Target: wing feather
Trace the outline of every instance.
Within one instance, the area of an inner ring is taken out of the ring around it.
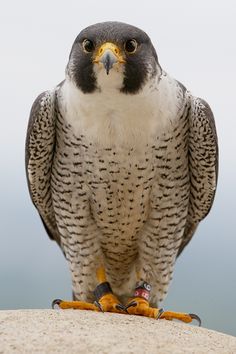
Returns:
[[[214,199],[217,184],[218,174],[218,145],[217,136],[213,114],[210,107],[207,102],[202,99],[193,97],[191,95],[191,109],[189,115],[189,163],[190,185],[190,191],[188,215],[182,243],[179,249],[178,256],[191,239],[200,221],[207,216],[212,206]]]
[[[55,109],[56,99],[56,90],[44,92],[37,97],[32,107],[29,120],[26,141],[26,172],[29,190],[31,198],[39,213],[48,234],[50,238],[56,240],[60,246],[60,238],[55,219],[51,193],[51,169],[54,155],[55,139],[55,131],[56,113]]]

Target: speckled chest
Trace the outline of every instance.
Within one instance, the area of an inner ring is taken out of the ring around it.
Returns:
[[[123,238],[126,244],[133,241],[147,219],[152,208],[161,209],[162,204],[168,201],[173,204],[182,187],[179,182],[186,173],[187,169],[187,130],[186,115],[182,116],[172,131],[166,132],[151,139],[149,143],[135,147],[125,146],[100,146],[90,141],[83,135],[75,135],[71,126],[64,121],[63,117],[59,113],[57,125],[57,141],[53,168],[52,173],[56,182],[54,186],[54,198],[58,197],[60,191],[64,190],[64,198],[70,201],[73,215],[87,214],[87,218],[92,217],[104,238],[104,245],[107,236],[114,247],[117,241]],[[166,194],[166,185],[175,186]]]

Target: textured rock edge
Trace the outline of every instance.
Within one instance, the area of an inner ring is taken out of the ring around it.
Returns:
[[[100,313],[88,311],[62,310],[11,310],[7,311],[0,311],[0,353],[74,353],[123,353],[137,354],[146,353],[159,353],[163,354],[178,353],[229,353],[236,354],[236,337],[231,336],[218,332],[184,324],[177,322],[172,322],[164,320],[157,320],[136,316],[123,315],[107,313]]]

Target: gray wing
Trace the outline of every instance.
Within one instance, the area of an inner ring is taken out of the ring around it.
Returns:
[[[217,136],[213,114],[208,104],[204,100],[190,96],[191,103],[191,107],[189,115],[189,163],[190,185],[189,210],[183,239],[179,249],[178,256],[191,239],[199,223],[209,212],[212,206],[215,194],[217,184],[218,172],[218,147]]]
[[[50,238],[56,240],[60,246],[60,238],[55,219],[51,193],[51,169],[53,160],[55,143],[55,134],[56,112],[55,108],[56,102],[56,90],[51,91],[47,91],[39,95],[32,107],[29,120],[26,141],[26,172],[29,190],[31,198],[39,213]]]

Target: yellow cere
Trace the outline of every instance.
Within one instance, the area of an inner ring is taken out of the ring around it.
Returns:
[[[119,63],[125,63],[125,60],[122,55],[121,52],[120,48],[118,46],[111,42],[107,42],[103,44],[102,44],[98,49],[96,53],[95,58],[93,61],[95,63],[99,63],[102,56],[106,50],[108,50],[112,51],[115,56],[116,56]]]

